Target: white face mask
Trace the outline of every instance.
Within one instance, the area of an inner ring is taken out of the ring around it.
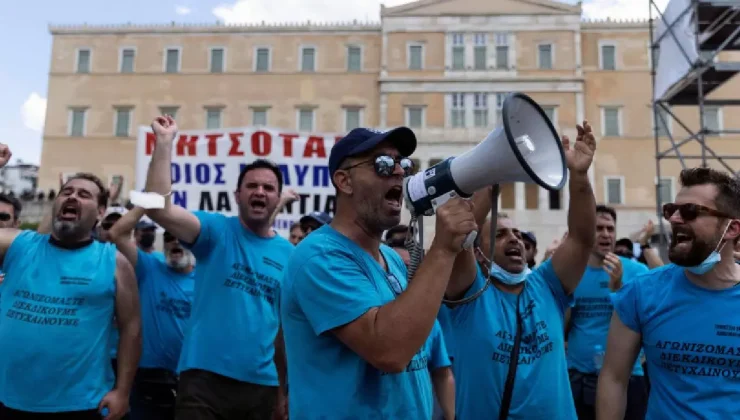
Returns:
[[[523,271],[519,273],[511,273],[505,270],[494,262],[490,262],[490,266],[489,275],[499,280],[505,284],[514,286],[522,283],[525,281],[527,276],[531,273],[531,269],[525,264]]]

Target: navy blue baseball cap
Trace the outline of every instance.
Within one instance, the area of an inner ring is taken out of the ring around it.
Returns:
[[[417,143],[415,135],[411,129],[407,127],[400,127],[387,131],[382,131],[365,128],[356,128],[352,130],[344,137],[335,144],[331,150],[329,161],[330,178],[335,172],[346,158],[358,155],[364,153],[373,149],[383,142],[388,141],[394,145],[402,156],[408,157],[415,151]]]
[[[332,218],[328,213],[315,211],[308,214],[302,217],[298,223],[303,224],[310,220],[314,220],[322,225],[331,223]]]
[[[522,237],[526,240],[533,244],[536,248],[537,242],[536,237],[534,233],[530,231],[523,231],[525,232],[521,232]]]

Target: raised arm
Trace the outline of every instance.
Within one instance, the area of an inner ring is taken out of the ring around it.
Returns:
[[[620,420],[624,418],[627,401],[627,391],[633,367],[641,346],[641,335],[626,326],[615,311],[612,316],[608,335],[607,346],[604,363],[599,376],[597,390],[597,417],[601,420]]]
[[[138,249],[135,243],[131,238],[131,234],[136,224],[145,215],[145,210],[137,206],[128,212],[112,225],[109,231],[110,240],[115,244],[118,251],[122,253],[135,269],[138,261]]]
[[[566,294],[571,294],[577,287],[585,270],[595,240],[596,206],[595,199],[588,175],[588,170],[592,162],[596,147],[596,142],[588,123],[584,122],[583,127],[577,126],[578,136],[572,147],[567,136],[563,136],[563,145],[566,150],[566,157],[570,174],[569,184],[570,198],[568,213],[568,235],[553,254],[552,259],[552,266],[560,281]]]
[[[156,118],[151,125],[156,138],[155,146],[148,170],[145,190],[165,196],[165,209],[151,209],[146,212],[153,220],[178,239],[186,243],[194,243],[200,233],[201,226],[197,217],[182,207],[171,204],[171,166],[172,144],[177,134],[177,125],[171,116]]]
[[[477,263],[473,250],[464,250],[456,256],[453,266],[452,273],[445,294],[448,299],[458,300],[464,296],[475,280],[477,273]],[[486,219],[491,209],[491,193],[492,187],[488,187],[477,192],[473,195],[472,200],[474,205],[473,210],[478,232],[479,240],[484,235],[488,235],[491,233],[483,230]]]
[[[0,230],[0,263],[3,260],[7,251],[10,247],[12,243],[21,231],[17,229],[5,228]],[[12,152],[6,144],[0,143],[0,168],[4,167],[9,161],[12,156]]]
[[[436,234],[431,247],[406,290],[394,300],[382,306],[373,307],[359,317],[346,324],[333,329],[334,334],[346,345],[375,367],[386,372],[401,372],[424,344],[429,336],[436,319],[451,274],[454,261],[467,234],[476,229],[471,202],[457,198],[447,202],[438,210],[436,218]]]

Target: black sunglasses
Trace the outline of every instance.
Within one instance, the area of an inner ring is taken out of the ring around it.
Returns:
[[[107,231],[108,230],[112,227],[114,223],[112,222],[105,222],[100,224],[102,229]]]
[[[404,177],[411,175],[414,167],[413,161],[407,157],[400,156],[398,157],[393,157],[389,155],[378,155],[372,159],[360,162],[342,169],[348,170],[364,164],[371,163],[373,164],[377,174],[382,177],[388,177],[392,176],[395,170],[395,165],[399,164],[404,173]]]
[[[701,215],[708,215],[723,218],[731,218],[730,216],[720,211],[696,204],[690,203],[680,204],[668,203],[663,205],[663,216],[667,221],[678,211],[682,219],[687,222],[694,220]]]
[[[2,222],[8,221],[12,219],[12,215],[8,213],[2,212],[0,212],[0,221],[4,221]]]
[[[164,232],[163,237],[163,242],[166,243],[176,241],[176,238],[171,234],[167,232]]]

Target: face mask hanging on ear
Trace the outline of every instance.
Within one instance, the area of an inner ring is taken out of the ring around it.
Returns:
[[[525,265],[523,271],[519,273],[511,273],[505,270],[494,262],[491,262],[490,270],[489,271],[489,275],[499,280],[503,283],[512,286],[520,284],[525,281],[526,277],[531,273],[531,269]]]
[[[698,265],[690,267],[686,267],[686,270],[694,274],[699,275],[704,275],[712,269],[721,261],[721,257],[720,253],[726,243],[725,244],[721,238],[714,251],[712,251],[706,259]],[[721,236],[723,238],[727,231],[732,220],[727,223],[727,224]]]

